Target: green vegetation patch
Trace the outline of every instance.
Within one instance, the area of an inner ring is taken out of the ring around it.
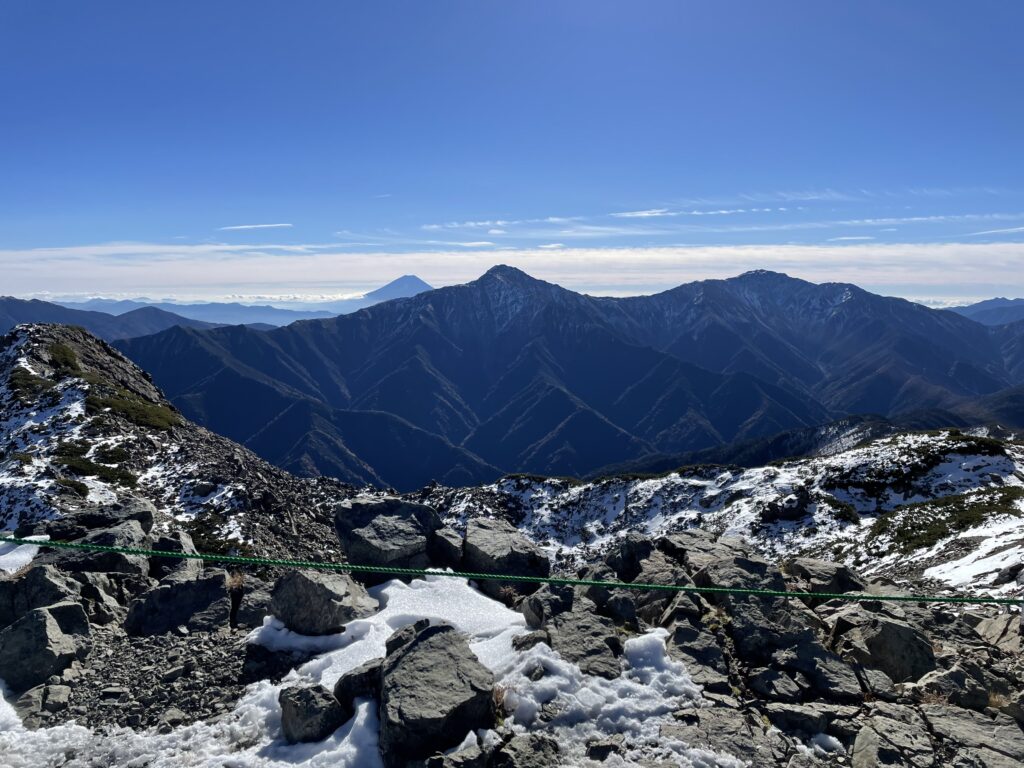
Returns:
[[[66,442],[61,444],[54,450],[54,463],[79,476],[94,476],[108,483],[114,483],[134,488],[137,482],[137,477],[129,471],[119,468],[106,466],[96,463],[85,457],[88,450],[88,445],[81,442]]]
[[[949,497],[931,501],[899,506],[892,511],[881,515],[873,524],[869,536],[870,541],[884,536],[890,538],[896,548],[903,553],[929,548],[948,536],[966,531],[998,516],[1009,515],[1020,517],[1024,515],[1018,503],[1024,496],[1024,489],[1017,487],[994,489]]]
[[[99,446],[94,453],[95,459],[101,463],[106,464],[119,464],[130,459],[130,454],[123,446]]]
[[[8,386],[15,395],[24,401],[53,389],[56,385],[48,380],[35,375],[21,367],[15,367],[8,376]]]
[[[180,416],[167,406],[145,401],[124,390],[120,390],[115,396],[88,395],[86,399],[86,409],[91,414],[101,413],[109,409],[110,413],[118,415],[139,426],[167,430],[182,423]]]
[[[80,368],[77,357],[73,349],[68,345],[61,343],[53,343],[48,348],[51,363],[57,372],[65,375],[74,374],[80,372]]]
[[[79,496],[83,498],[87,497],[88,493],[88,486],[81,482],[70,478],[58,478],[56,481],[57,485],[68,489]]]

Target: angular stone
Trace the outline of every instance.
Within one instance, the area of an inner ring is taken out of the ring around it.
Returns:
[[[53,564],[65,571],[77,572],[121,573],[148,576],[150,567],[146,557],[135,555],[128,555],[112,552],[99,552],[80,550],[59,550],[45,552],[37,557],[38,565]],[[149,540],[141,523],[135,519],[129,519],[110,528],[91,532],[82,541],[83,543],[124,548],[148,548]]]
[[[201,579],[180,581],[173,578],[162,583],[131,603],[124,624],[126,633],[137,636],[166,634],[183,625],[191,631],[209,631],[228,626],[231,606],[226,587],[226,573],[221,570],[209,570]]]
[[[577,665],[584,674],[594,675],[608,679],[615,679],[621,675],[621,665],[618,658],[622,652],[622,646],[616,629],[610,620],[595,613],[591,603],[582,597],[572,611],[556,615],[548,624],[547,629],[551,648],[566,660]]]
[[[863,664],[883,671],[895,682],[915,682],[936,667],[935,657],[931,642],[921,631],[904,622],[880,616],[873,619],[870,623],[853,628],[843,636],[843,641],[838,647],[841,653],[847,654]]]
[[[428,553],[435,566],[457,569],[461,566],[463,549],[463,537],[456,531],[449,527],[443,527],[435,531],[428,543]]]
[[[858,732],[851,753],[852,768],[876,768],[906,766],[913,768],[932,768],[935,764],[933,751],[926,724],[914,710],[907,708],[898,711],[893,707],[885,711],[896,717],[888,717],[880,713],[872,716]]]
[[[342,707],[346,714],[345,720],[351,717],[354,712],[354,699],[361,697],[379,697],[382,683],[382,677],[383,659],[377,658],[368,661],[341,676],[336,683],[333,693],[335,698]]]
[[[996,713],[994,717],[972,711],[944,705],[922,705],[921,710],[932,731],[960,747],[991,750],[1015,762],[1019,765],[1024,765],[1024,733],[1013,719],[1001,713]]]
[[[308,635],[325,635],[341,631],[344,625],[354,619],[367,617],[377,611],[377,601],[370,597],[362,586],[344,574],[315,571],[290,571],[276,581],[273,589],[270,609],[272,614],[295,632]]]
[[[492,756],[490,764],[491,768],[549,768],[562,765],[559,759],[560,748],[557,741],[551,737],[543,734],[534,733],[530,734],[517,735],[500,747]]]
[[[976,627],[977,633],[988,643],[995,646],[1008,653],[1016,654],[1021,652],[1021,615],[1017,613],[1004,613],[992,618],[982,620]]]
[[[279,694],[278,700],[281,707],[281,717],[282,729],[286,740],[290,743],[322,741],[345,722],[344,712],[343,708],[329,691],[322,686],[284,687]]]
[[[22,692],[46,682],[52,675],[60,675],[72,662],[88,654],[88,622],[82,607],[76,603],[63,603],[51,607],[34,609],[0,632],[0,676],[14,693]],[[70,630],[82,630],[82,635],[71,634]]]
[[[571,610],[575,593],[571,587],[545,584],[540,587],[537,591],[523,599],[520,604],[520,608],[526,620],[528,626],[534,629],[543,628],[552,617],[566,611]]]
[[[550,574],[550,562],[544,552],[534,543],[507,522],[498,519],[482,518],[469,521],[467,528],[463,556],[463,567],[470,571],[507,574],[518,576],[532,576],[545,577]],[[510,587],[522,594],[533,593],[539,585],[532,582],[513,582],[482,580],[478,585],[481,591],[495,598],[501,597],[503,588]]]
[[[0,629],[18,620],[31,610],[60,602],[76,600],[81,588],[78,584],[54,567],[44,565],[30,568],[27,572],[13,579],[0,579]]]
[[[464,637],[448,625],[426,627],[409,643],[388,655],[384,663],[380,708],[380,747],[385,766],[395,768],[414,760],[420,760],[457,745],[470,731],[494,725],[493,676],[479,661],[470,649]]]
[[[441,527],[440,519],[434,509],[428,506],[409,502],[396,497],[360,498],[343,501],[335,509],[335,528],[348,560],[353,563],[363,565],[422,569],[431,566],[427,545]],[[379,583],[392,577],[385,574],[359,574],[360,580],[369,583]]]

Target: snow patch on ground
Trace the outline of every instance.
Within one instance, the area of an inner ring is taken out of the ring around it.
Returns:
[[[0,542],[0,571],[10,574],[14,573],[29,565],[38,553],[40,547],[33,545],[21,545],[4,542]],[[49,540],[49,536],[45,535],[25,537],[31,540],[44,542]],[[0,532],[0,536],[5,537],[14,536],[13,532]]]
[[[322,653],[277,685],[264,680],[249,687],[233,712],[218,722],[192,724],[165,734],[117,729],[103,735],[73,724],[31,731],[24,730],[9,703],[0,700],[0,750],[5,768],[32,768],[50,764],[71,768],[91,768],[96,765],[139,766],[150,768],[282,768],[295,765],[340,768],[380,768],[376,701],[358,700],[356,715],[324,742],[290,746],[282,740],[278,694],[282,686],[314,681],[331,687],[341,675],[369,659],[385,655],[384,643],[392,631],[420,619],[449,623],[469,636],[471,649],[507,689],[510,725],[514,730],[542,730],[558,738],[566,766],[589,764],[584,755],[587,739],[621,733],[625,736],[626,757],[612,757],[609,768],[633,765],[640,759],[665,759],[676,765],[703,768],[740,768],[742,761],[659,737],[660,725],[672,722],[673,711],[702,705],[701,693],[680,663],[667,658],[664,630],[657,629],[626,641],[622,677],[612,681],[585,675],[542,643],[523,653],[512,649],[512,638],[527,631],[522,615],[479,593],[463,579],[439,575],[405,584],[395,580],[371,590],[382,606],[375,616],[349,623],[342,634],[321,638],[309,638],[290,632],[272,618],[250,636],[250,640],[277,649],[298,649]],[[536,682],[527,675],[539,663],[547,673]],[[556,712],[553,718],[539,716],[544,706]]]

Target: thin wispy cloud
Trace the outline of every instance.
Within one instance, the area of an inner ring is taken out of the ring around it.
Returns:
[[[1012,227],[1014,228],[994,229],[970,233],[966,236],[976,236],[998,234],[1002,234],[1019,233],[1024,232],[1024,227]]]
[[[294,224],[288,223],[270,223],[266,224],[254,224],[236,225],[220,227],[218,231],[250,230],[288,228],[292,228]]]
[[[566,246],[562,243],[549,243],[543,244],[537,246],[538,248],[543,249],[560,249]]]
[[[839,237],[829,238],[827,242],[836,242],[859,241],[870,241],[876,239],[872,236],[843,236]]]

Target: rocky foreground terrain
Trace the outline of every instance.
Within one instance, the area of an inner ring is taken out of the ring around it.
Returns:
[[[1020,659],[1021,613],[1001,607],[883,599],[908,594],[1020,596],[1024,469],[1021,447],[1013,442],[947,432],[903,435],[759,469],[703,467],[651,478],[614,478],[594,483],[516,477],[471,490],[431,486],[403,497],[323,479],[299,480],[182,418],[137,367],[83,331],[57,326],[21,326],[4,339],[0,363],[0,510],[4,529],[40,539],[38,545],[0,545],[0,674],[7,695],[0,705],[0,753],[4,766],[407,766],[505,768],[535,766],[1016,766],[1024,764],[1024,666]],[[217,563],[47,548],[44,537],[181,552],[212,552],[530,575],[576,575],[590,580],[788,590],[863,598],[782,598],[485,581],[475,585],[441,574],[399,582],[327,571],[221,568]]]

